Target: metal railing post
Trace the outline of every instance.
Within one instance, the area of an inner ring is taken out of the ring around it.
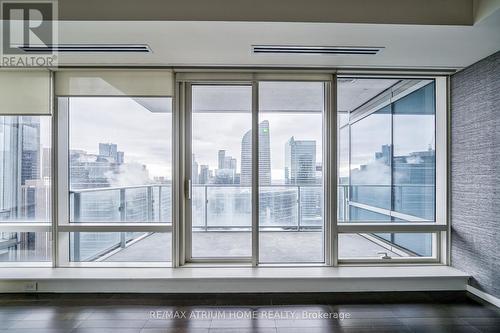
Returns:
[[[125,194],[126,196],[125,190],[126,192],[125,188],[121,188],[120,190],[119,201],[120,201],[119,206],[120,217],[120,221],[123,222],[126,220],[126,201]]]
[[[160,184],[158,187],[158,221],[161,222],[162,220],[162,187]]]
[[[153,193],[151,184],[147,188],[147,199],[146,203],[147,207],[147,221],[149,222],[153,221],[154,215],[154,214]]]
[[[74,232],[73,235],[73,261],[78,262],[81,260],[80,245],[80,232]]]
[[[120,212],[120,221],[124,222],[126,219],[126,190],[127,189],[124,188],[120,189],[120,204],[119,208]],[[126,236],[125,232],[121,232],[120,235],[120,247],[125,249],[126,245]]]
[[[80,221],[81,207],[81,194],[76,192],[72,194],[74,195],[73,200],[74,200],[73,207],[73,211],[74,217],[73,217],[75,222],[79,222]]]
[[[121,248],[125,248],[126,246],[126,232],[120,232],[120,246]]]
[[[300,231],[301,229],[301,221],[302,217],[301,206],[301,193],[300,186],[297,186],[297,203],[298,207],[297,216],[297,231]]]
[[[349,221],[350,219],[350,207],[349,203],[351,195],[350,193],[351,189],[349,185],[346,185],[346,191],[347,189],[345,196],[345,208],[346,206],[345,213],[345,221]]]
[[[209,230],[208,229],[208,186],[205,185],[204,188],[204,226],[205,231]]]

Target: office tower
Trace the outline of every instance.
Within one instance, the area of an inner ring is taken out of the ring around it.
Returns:
[[[229,163],[229,169],[234,170],[238,169],[237,168],[237,162],[236,158],[230,158]]]
[[[71,150],[70,153],[70,185],[72,189],[80,189],[89,188],[110,187],[110,175],[120,175],[119,166],[124,164],[124,152],[118,151],[116,144],[108,143],[99,143],[99,155],[90,154],[85,151],[79,150]],[[147,171],[144,166],[143,168],[134,169],[128,171],[134,171],[148,179]]]
[[[107,143],[99,143],[99,155],[107,157],[110,157],[116,160],[117,160],[117,144]]]
[[[269,122],[266,119],[259,124],[259,159],[259,185],[271,185],[271,172],[270,149]],[[250,185],[252,180],[252,131],[248,130],[244,135],[242,139],[241,154],[241,168],[240,183],[243,185]]]
[[[217,184],[234,184],[235,182],[235,170],[229,169],[217,169],[215,170],[214,179],[214,183]]]
[[[119,166],[120,165],[124,163],[124,152],[120,151],[118,151],[116,157],[116,162]]]
[[[226,151],[224,150],[219,150],[218,153],[218,169],[224,169],[225,161],[225,155]]]
[[[8,116],[6,117],[0,117],[0,158],[2,162],[0,165],[0,173],[1,177],[0,188],[0,218],[5,219],[27,218],[32,217],[30,212],[34,212],[37,203],[33,195],[23,197],[22,188],[29,180],[36,180],[40,178],[40,123],[38,117],[24,117]]]
[[[35,117],[21,117],[19,122],[17,123],[19,131],[18,136],[18,142],[22,148],[21,165],[21,185],[25,184],[27,180],[38,179],[40,176],[40,121]]]
[[[198,184],[199,182],[199,166],[195,158],[195,154],[192,154],[192,159],[191,174],[192,172],[191,180],[193,184]]]
[[[208,165],[200,165],[199,180],[199,184],[208,184],[209,180],[209,169]]]
[[[286,184],[311,184],[316,182],[316,141],[312,140],[295,140],[293,136],[285,143],[285,178]]]
[[[380,160],[386,165],[391,165],[392,151],[392,145],[382,145],[381,150],[381,152],[376,152],[375,157],[376,160]]]

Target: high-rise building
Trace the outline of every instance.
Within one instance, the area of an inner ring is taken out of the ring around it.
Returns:
[[[99,143],[99,155],[107,157],[112,157],[116,162],[117,158],[117,144],[109,143]]]
[[[207,165],[200,165],[199,180],[199,184],[208,184],[210,175],[209,174],[209,166]]]
[[[199,182],[199,167],[197,162],[195,158],[195,154],[192,154],[192,178],[191,180],[193,184],[198,184]]]
[[[27,180],[38,179],[40,176],[40,160],[41,156],[40,151],[40,121],[35,117],[21,117],[22,120],[17,123],[19,129],[18,138],[21,148],[22,146],[21,167],[21,185],[25,184]]]
[[[116,159],[116,163],[119,165],[123,164],[124,162],[124,152],[120,151],[117,151]]]
[[[0,218],[5,219],[27,218],[25,207],[29,206],[32,213],[35,209],[36,203],[33,196],[23,196],[22,187],[27,181],[40,179],[40,165],[41,159],[40,148],[40,122],[37,117],[23,116],[9,116],[0,118],[0,159],[3,163],[0,163]]]
[[[285,180],[286,184],[310,184],[316,182],[316,140],[296,140],[293,136],[285,143]]]
[[[230,158],[229,163],[229,169],[234,170],[236,171],[237,167],[237,162],[236,158]]]
[[[219,150],[218,153],[218,169],[224,169],[225,159],[225,155],[226,151],[224,150]]]
[[[271,172],[270,149],[269,121],[265,120],[259,124],[259,146],[258,150],[259,152],[258,156],[259,170],[259,185],[271,185]],[[248,130],[244,135],[242,139],[241,150],[241,168],[240,183],[243,185],[250,185],[252,180],[252,131]]]

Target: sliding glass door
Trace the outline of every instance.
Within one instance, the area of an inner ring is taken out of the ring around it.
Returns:
[[[323,119],[325,103],[325,84],[321,82],[292,82],[265,81],[259,83],[259,215],[259,263],[324,263],[323,176],[323,143]]]
[[[185,160],[187,217],[186,258],[188,262],[223,262],[286,263],[325,263],[324,241],[323,186],[323,124],[326,82],[261,81],[244,84],[191,84],[187,85],[186,132],[186,156]]]
[[[189,147],[191,160],[187,168],[191,177],[188,183],[188,200],[191,219],[190,223],[191,257],[193,261],[200,260],[229,259],[250,260],[252,253],[252,239],[251,235],[252,215],[251,185],[252,181],[252,142],[251,138],[252,124],[252,85],[227,85],[191,85],[191,107],[189,128],[190,138]]]

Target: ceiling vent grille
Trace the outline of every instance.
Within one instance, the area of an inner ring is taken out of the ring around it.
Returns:
[[[328,55],[377,55],[384,47],[374,47],[332,46],[307,46],[273,45],[252,45],[252,49],[253,53],[258,54],[305,54]]]
[[[25,46],[18,46],[18,48],[28,53],[36,53],[59,52],[84,53],[93,53],[91,52],[100,53],[131,53],[135,52],[144,53],[150,53],[151,51],[150,47],[145,44],[53,44],[55,45]]]

